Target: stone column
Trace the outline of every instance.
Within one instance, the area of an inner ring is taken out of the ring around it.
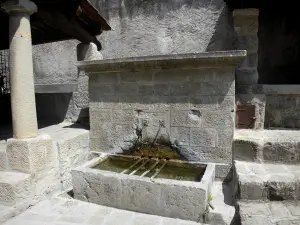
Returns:
[[[32,45],[30,21],[30,15],[38,10],[37,9],[36,5],[32,2],[28,0],[9,0],[2,5],[2,8],[10,15],[9,22],[10,57],[10,71],[11,93],[12,120],[13,126],[13,132],[14,138],[20,139],[36,137],[38,132],[37,123],[36,109],[34,85],[32,50]]]
[[[258,60],[258,53],[257,55],[258,47],[258,38],[257,34],[258,30],[258,21],[259,9],[236,9],[233,11],[234,25],[236,40],[236,48],[239,50],[247,50],[247,57],[243,64],[236,70],[236,85],[248,85],[257,84],[258,80],[258,74],[257,70]]]
[[[245,60],[241,66],[236,69],[235,77],[236,79],[236,105],[255,105],[255,120],[253,124],[253,129],[263,129],[264,127],[265,108],[266,98],[263,92],[262,85],[258,85],[258,78],[259,78],[257,69],[258,65],[258,46],[259,42],[257,33],[259,24],[258,18],[259,14],[259,9],[235,9],[233,12],[234,23],[235,37],[235,45],[238,50],[247,50],[247,56]]]
[[[85,72],[78,69],[78,91],[73,93],[74,107],[74,120],[84,125],[89,125],[89,101],[88,80],[89,80],[88,76],[85,76]],[[80,61],[98,60],[102,60],[103,58],[102,54],[98,51],[97,46],[93,43],[81,43],[77,45],[77,60]]]

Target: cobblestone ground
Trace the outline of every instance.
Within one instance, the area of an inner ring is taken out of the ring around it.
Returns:
[[[16,217],[3,224],[6,225],[79,225],[77,224],[86,225],[195,225],[200,223],[156,216],[116,209],[108,207],[87,203],[78,200],[59,198],[51,198],[53,199],[43,201]]]
[[[247,202],[239,202],[240,212],[241,219],[242,225],[261,225],[259,224],[266,225],[300,225],[300,201],[294,201],[290,202],[286,201],[282,202],[261,202],[249,201]]]

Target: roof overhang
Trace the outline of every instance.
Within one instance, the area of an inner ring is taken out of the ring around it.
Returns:
[[[38,11],[31,16],[32,44],[40,44],[65,40],[72,39],[76,39],[84,43],[94,42],[100,51],[101,45],[96,36],[101,34],[104,31],[111,30],[111,28],[106,21],[100,14],[91,4],[88,0],[33,0],[38,7]],[[7,49],[9,48],[9,17],[0,7],[0,22],[2,30],[0,37],[0,50]],[[7,0],[0,0],[0,4],[1,4]]]

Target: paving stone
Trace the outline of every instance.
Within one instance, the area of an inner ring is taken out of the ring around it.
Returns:
[[[286,217],[290,216],[290,214],[288,210],[284,204],[282,203],[272,202],[274,203],[270,203],[269,202],[268,207],[273,217],[279,217],[277,218]]]
[[[102,224],[103,220],[104,222],[104,217],[97,215],[94,216],[87,220],[86,224],[89,225],[98,225]]]
[[[250,217],[243,218],[240,220],[242,220],[241,224],[244,225],[274,225],[274,223],[272,223],[270,219],[264,216],[252,216]]]
[[[3,224],[4,225],[74,225],[78,224],[87,225],[152,225],[190,225],[205,224],[191,221],[187,221],[178,219],[162,217],[158,216],[128,211],[103,206],[71,199],[57,197],[53,197],[42,201],[21,214]],[[224,196],[223,189],[227,190],[225,185],[217,181],[212,189],[213,201],[212,201],[215,207],[215,211],[212,213],[225,214],[222,222],[226,221],[226,223],[211,223],[214,224],[230,224],[235,212],[223,210],[228,207],[234,210],[234,206],[228,205],[224,202],[224,197],[228,203],[228,196]],[[0,207],[0,210],[5,210],[5,207]],[[225,218],[226,216],[230,218]]]
[[[300,216],[300,203],[298,202],[288,202],[290,203],[286,203],[286,206],[289,211],[291,214],[291,215],[296,216]]]
[[[241,202],[239,203],[240,211],[240,215],[243,216],[260,215],[271,216],[271,214],[267,206],[264,202],[260,203],[259,201],[257,204],[257,202],[250,204],[252,203],[245,203]]]
[[[133,224],[136,225],[147,225],[160,224],[161,222],[161,218],[159,217],[144,215],[137,215],[139,216],[135,216],[133,220]]]
[[[278,225],[300,225],[300,218],[296,220],[285,220],[279,221],[275,224]]]

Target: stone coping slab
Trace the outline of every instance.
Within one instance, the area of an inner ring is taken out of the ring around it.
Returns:
[[[207,164],[206,170],[200,182],[181,181],[168,179],[142,177],[101,170],[91,168],[107,158],[110,154],[100,154],[100,157],[95,158],[72,171],[73,187],[75,198],[81,200],[102,205],[128,210],[156,215],[196,221],[202,220],[208,208],[208,197],[211,191],[215,176],[215,164]],[[190,164],[196,164],[195,162]]]
[[[247,55],[247,51],[243,50],[236,50],[234,51],[220,51],[212,52],[194,53],[188,54],[168,55],[152,56],[136,57],[113,59],[101,60],[81,61],[77,62],[77,66],[87,72],[102,72],[102,73],[141,70],[171,69],[180,68],[184,68],[191,69],[189,68],[208,67],[235,67],[239,64],[243,62]]]
[[[300,85],[263,85],[263,90],[266,95],[300,95]]]

